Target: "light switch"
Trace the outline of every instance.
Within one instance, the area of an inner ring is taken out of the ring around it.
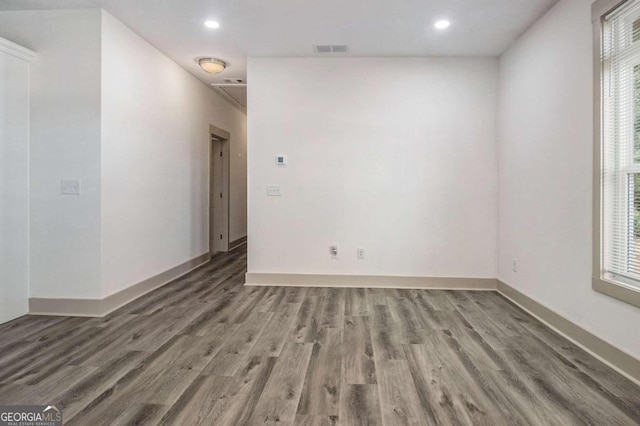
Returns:
[[[281,185],[267,185],[267,195],[270,196],[281,196],[282,194],[282,192]]]
[[[80,181],[78,180],[62,180],[61,183],[61,193],[67,195],[79,195],[80,193]]]

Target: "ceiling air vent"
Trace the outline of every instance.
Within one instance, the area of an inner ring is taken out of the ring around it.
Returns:
[[[346,45],[314,45],[314,51],[317,53],[347,53],[348,49]]]
[[[228,84],[243,84],[246,82],[241,78],[223,78],[224,82]]]
[[[331,53],[332,51],[331,46],[329,45],[314,45],[314,49],[316,53]]]

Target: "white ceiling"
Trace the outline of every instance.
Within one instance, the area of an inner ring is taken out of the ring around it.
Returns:
[[[265,0],[0,0],[0,10],[102,7],[198,78],[208,84],[230,77],[246,78],[246,58],[252,56],[315,56],[313,44],[346,44],[349,48],[348,56],[497,56],[517,37],[558,0]],[[231,64],[223,73],[213,76],[201,71],[194,58],[213,55]],[[436,31],[432,23],[441,18],[449,19],[453,25],[445,31]],[[203,22],[209,19],[219,21],[222,26],[216,30],[204,28]]]

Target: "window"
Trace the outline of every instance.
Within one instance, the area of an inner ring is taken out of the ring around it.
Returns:
[[[596,47],[599,59],[596,65],[596,94],[597,106],[594,147],[596,182],[593,199],[596,204],[594,219],[594,289],[634,304],[640,306],[640,0],[631,0],[615,5],[611,10],[612,0],[601,0],[594,5],[594,11],[606,10],[596,17]]]

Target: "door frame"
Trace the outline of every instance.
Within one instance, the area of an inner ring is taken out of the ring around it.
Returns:
[[[209,249],[211,257],[218,252],[228,252],[230,239],[229,230],[230,215],[229,210],[230,186],[230,133],[225,130],[210,124],[209,129],[209,161],[208,165],[209,173],[208,208],[209,238]],[[216,194],[212,194],[210,186],[213,181],[211,163],[220,164],[222,168],[222,181],[220,185],[216,184],[220,189],[221,197],[215,197]],[[211,208],[212,204],[217,212],[221,212],[221,219],[216,219],[213,227],[211,224]],[[212,247],[211,240],[219,242]]]

